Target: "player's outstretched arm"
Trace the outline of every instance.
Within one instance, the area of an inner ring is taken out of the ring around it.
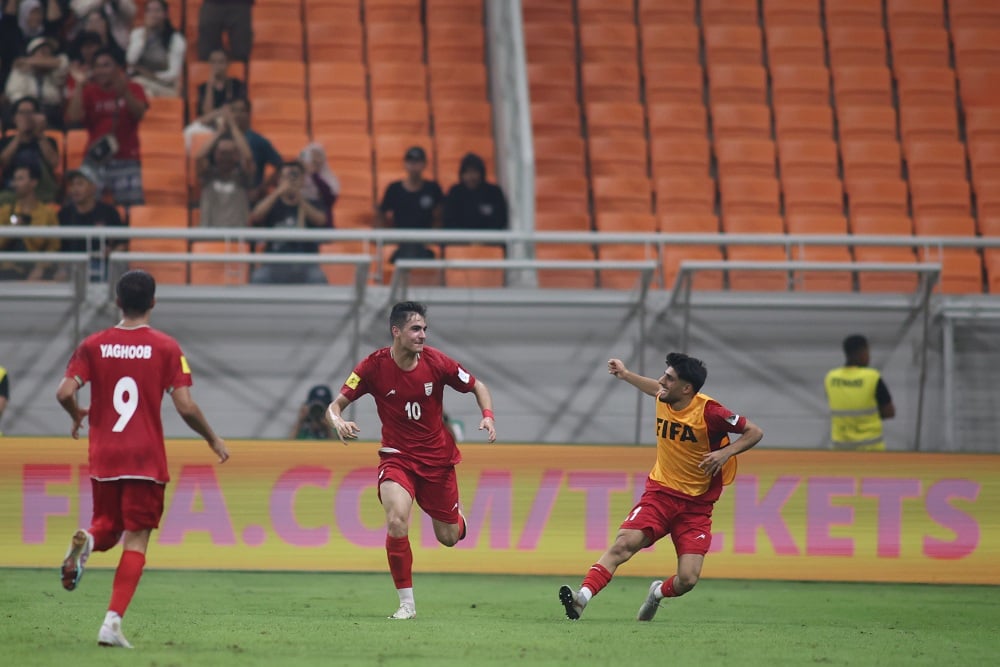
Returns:
[[[629,371],[621,360],[616,358],[613,358],[608,361],[608,372],[616,377],[629,383],[648,395],[653,396],[657,395],[661,387],[656,379],[645,377]]]
[[[328,407],[326,413],[326,419],[341,441],[346,447],[347,443],[346,440],[351,440],[356,439],[361,430],[354,421],[346,421],[342,416],[342,412],[352,402],[342,394],[338,394],[336,398]]]
[[[493,412],[493,403],[491,394],[487,386],[481,380],[477,379],[473,389],[478,405],[482,412],[483,417],[479,425],[478,430],[486,430],[488,434],[488,442],[493,443],[496,439],[495,418]]]
[[[78,439],[80,428],[89,411],[87,408],[81,408],[76,401],[76,392],[78,388],[78,384],[75,379],[64,377],[57,389],[57,399],[60,404],[73,420],[71,434],[74,439]]]
[[[200,408],[193,398],[188,387],[176,387],[171,393],[175,408],[187,425],[204,438],[212,450],[219,458],[219,463],[225,463],[229,458],[229,454],[223,439],[218,436],[209,425]]]

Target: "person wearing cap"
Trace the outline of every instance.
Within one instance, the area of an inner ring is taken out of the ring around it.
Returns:
[[[462,158],[459,169],[459,182],[450,188],[444,203],[443,223],[446,229],[478,230],[506,230],[508,226],[508,213],[507,202],[501,189],[495,184],[486,182],[486,170],[485,163],[481,157],[473,153],[468,153]]]
[[[0,226],[39,227],[55,226],[57,222],[55,211],[47,204],[39,200],[36,195],[39,176],[38,168],[34,165],[19,165],[14,168],[13,188],[15,197],[13,202],[0,205]],[[48,278],[52,266],[47,262],[20,262],[0,262],[0,279],[17,279],[38,280]],[[59,250],[60,242],[58,238],[6,237],[0,239],[0,252],[54,252]]]
[[[58,188],[55,176],[55,172],[59,159],[58,146],[54,139],[45,135],[46,124],[45,117],[41,114],[38,101],[32,97],[23,97],[12,105],[11,112],[14,132],[0,139],[0,173],[4,192],[0,192],[0,202],[8,202],[13,200],[13,180],[15,167],[22,165],[30,165],[36,168],[40,176],[36,196],[41,201],[50,203],[55,200]]]
[[[381,227],[393,227],[399,229],[429,229],[441,226],[441,209],[444,196],[440,186],[436,181],[423,178],[423,173],[427,166],[427,157],[423,147],[413,146],[406,151],[404,158],[405,178],[391,183],[387,187],[376,214],[376,226]],[[390,259],[391,263],[400,258],[433,258],[434,254],[431,249],[421,243],[401,243]]]
[[[25,97],[34,97],[40,101],[43,113],[50,127],[62,128],[62,109],[66,77],[70,62],[66,55],[58,53],[58,42],[50,37],[40,36],[33,39],[28,43],[25,57],[19,58],[15,61],[7,81],[4,92],[9,101],[15,102]]]
[[[331,439],[336,436],[332,428],[325,418],[325,411],[328,405],[334,401],[332,391],[328,385],[316,385],[309,390],[306,400],[299,408],[296,421],[291,430],[289,438],[298,440],[323,439]]]
[[[96,171],[92,166],[85,164],[68,173],[66,181],[67,185],[68,202],[59,209],[58,220],[60,226],[83,227],[122,227],[126,226],[117,209],[113,206],[98,199],[101,184]],[[126,242],[122,239],[112,239],[104,242],[96,238],[91,238],[88,243],[82,238],[68,238],[62,240],[62,252],[89,252],[91,257],[90,270],[91,281],[104,280],[107,276],[107,256],[112,250],[125,248]],[[59,275],[65,275],[65,271],[61,270]]]

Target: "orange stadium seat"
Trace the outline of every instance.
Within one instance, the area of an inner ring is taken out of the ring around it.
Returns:
[[[716,188],[715,180],[707,176],[666,176],[655,180],[656,209],[659,214],[689,213],[694,214],[711,214],[715,211]]]
[[[302,35],[303,29],[301,18],[296,15],[294,19],[274,20],[253,20],[254,37],[253,44],[253,55],[254,59],[277,61],[303,62],[303,42]]]
[[[128,223],[130,227],[143,228],[172,227],[189,227],[188,205],[148,205],[133,206],[129,208],[128,217]]]
[[[657,260],[657,255],[655,248],[645,244],[602,244],[597,246],[597,256],[599,260],[616,261],[640,261]],[[601,269],[599,273],[599,281],[601,288],[627,290],[636,289],[640,283],[640,272],[633,270]]]
[[[974,27],[953,28],[951,32],[954,45],[956,68],[960,69],[983,67],[987,68],[1000,66],[1000,26],[994,28]]]
[[[524,28],[525,47],[528,63],[574,63],[576,59],[576,28],[571,20],[566,22],[544,23],[525,21]]]
[[[184,168],[152,168],[144,166],[142,173],[144,199],[147,205],[160,206],[177,206],[188,207],[187,175]]]
[[[483,32],[481,26],[449,22],[428,22],[426,23],[427,37],[427,54],[428,62],[466,62],[483,63],[485,59],[485,49]]]
[[[247,283],[249,278],[249,266],[245,263],[192,261],[190,265],[190,285],[242,285]],[[191,246],[191,255],[206,254],[244,254],[249,252],[249,245],[244,242],[218,241],[192,241]]]
[[[857,271],[859,291],[867,293],[912,293],[916,291],[919,283],[917,275],[912,272],[893,273]],[[913,263],[917,260],[913,249],[908,247],[876,246],[854,246],[854,254],[856,262],[899,263]]]
[[[925,180],[940,179],[945,180],[966,179],[968,172],[966,162],[965,145],[957,140],[953,139],[949,141],[928,141],[916,140],[904,142],[904,153],[910,180]]]
[[[954,106],[956,99],[956,88],[954,71],[948,67],[908,67],[895,69],[899,101],[901,107],[938,105],[947,106]]]
[[[888,53],[885,32],[880,25],[876,27],[842,26],[828,26],[827,35],[830,62],[833,67],[870,66],[879,67],[887,66],[888,61]]]
[[[427,75],[426,68],[419,63],[383,62],[372,63],[369,69],[369,78],[372,101],[387,99],[408,100],[422,101],[427,99]]]
[[[710,111],[712,122],[713,135],[716,141],[730,139],[761,139],[768,140],[772,137],[771,118],[771,110],[768,105],[756,104],[716,104],[711,106]]]
[[[477,0],[425,0],[426,18],[428,25],[439,22],[447,22],[459,24],[483,25],[483,4]]]
[[[371,254],[375,249],[365,241],[339,241],[323,243],[319,247],[320,255],[358,255]],[[354,265],[340,264],[319,264],[330,285],[354,285],[356,278],[356,269]],[[371,270],[368,276],[372,276]]]
[[[858,235],[905,236],[911,236],[913,232],[912,220],[905,215],[851,215],[851,230],[853,234]]]
[[[958,75],[960,83],[960,89],[961,101],[966,109],[981,107],[1000,107],[1000,69],[992,67],[972,67],[959,70]]]
[[[154,97],[149,99],[149,105],[146,112],[142,118],[142,127],[146,129],[158,129],[167,131],[183,129],[184,123],[184,100],[180,98]]]
[[[424,48],[423,31],[419,30],[414,30],[411,23],[387,23],[375,22],[369,17],[366,23],[367,54],[369,65],[379,62],[398,62],[409,63],[421,60]],[[420,23],[419,18],[416,23]]]
[[[780,189],[778,179],[772,178],[735,176],[720,178],[719,185],[721,208],[724,215],[780,215]]]
[[[667,64],[700,65],[701,61],[700,42],[701,38],[699,29],[693,23],[683,24],[651,24],[641,23],[640,28],[642,39],[642,52],[643,60],[646,66]]]
[[[723,24],[728,25],[757,25],[759,12],[757,0],[701,0],[701,14],[702,22],[707,26]]]
[[[638,178],[646,178],[648,174],[647,154],[648,148],[645,138],[637,137],[604,136],[602,137],[592,137],[588,142],[588,152],[590,160],[590,173],[595,176],[634,176]]]
[[[308,113],[306,102],[304,96],[300,98],[264,97],[254,100],[252,115],[252,125],[254,130],[269,137],[276,132],[305,132],[307,127]]]
[[[737,270],[729,269],[728,273],[729,289],[733,291],[752,291],[785,292],[789,287],[787,271],[759,271]],[[727,253],[729,261],[783,262],[788,260],[785,249],[775,246],[740,246],[728,246]]]
[[[845,204],[842,182],[836,178],[826,178],[804,177],[793,174],[782,179],[782,188],[785,214],[789,216],[826,215],[843,216]]]
[[[681,263],[686,260],[699,261],[720,261],[724,259],[719,245],[676,245],[666,244],[662,250],[662,270],[664,287],[668,290],[673,289],[679,273]],[[694,273],[691,285],[693,290],[718,291],[723,290],[723,271],[699,271]]]
[[[366,97],[346,97],[315,94],[310,97],[311,121],[312,132],[316,134],[337,133],[356,133],[368,135],[369,130],[369,106]]]
[[[596,282],[596,271],[591,268],[584,268],[567,270],[545,269],[537,269],[537,278],[539,287],[546,289],[594,289]],[[554,260],[565,261],[593,261],[595,257],[593,249],[589,245],[573,244],[555,244],[537,243],[535,247],[535,259],[546,261]]]
[[[977,294],[983,292],[983,276],[982,263],[978,251],[974,249],[956,248],[946,248],[942,250],[935,248],[918,248],[918,257],[921,262],[940,262],[942,266],[942,272],[936,289],[938,293],[953,294]]]
[[[421,23],[421,0],[364,0],[366,21],[373,23],[385,22],[390,23]]]
[[[321,95],[331,97],[367,97],[367,70],[360,60],[357,62],[311,62],[308,66],[308,88],[310,96]]]
[[[583,97],[587,103],[602,102],[613,102],[617,103],[630,102],[638,103],[640,99],[639,73],[638,66],[635,62],[602,63],[582,63],[581,68],[581,82]]]
[[[936,216],[932,217],[916,216],[914,220],[914,233],[918,236],[957,236],[976,237],[976,224],[974,218],[970,216]]]
[[[535,227],[536,231],[556,231],[579,232],[587,232],[591,231],[591,221],[589,215],[581,213],[562,213],[552,212],[542,213],[540,212],[535,214]]]
[[[832,76],[835,100],[838,107],[849,106],[892,106],[894,102],[892,94],[892,83],[889,69],[884,66],[833,66],[832,71]]]
[[[536,209],[538,213],[552,213],[589,215],[590,209],[588,197],[588,182],[586,177],[552,176],[537,176],[535,180],[535,191]]]
[[[442,136],[492,136],[493,132],[492,115],[492,107],[489,102],[472,100],[466,101],[437,101],[430,107],[434,122],[435,134]]]
[[[372,130],[374,135],[386,134],[405,135],[409,134],[417,135],[430,133],[429,110],[426,100],[379,99],[373,100],[371,109],[372,119]]]
[[[816,26],[820,24],[819,0],[766,0],[763,4],[762,8],[765,24],[769,26],[799,25]]]
[[[577,137],[581,136],[581,112],[578,104],[562,103],[533,103],[531,107],[532,127],[534,135],[551,136],[566,136]]]
[[[890,30],[891,50],[894,68],[925,67],[950,67],[951,61],[949,38],[948,32],[942,27],[931,28],[923,27],[898,27]]]
[[[849,180],[859,178],[899,178],[901,174],[901,152],[899,143],[895,141],[883,140],[852,140],[841,142],[841,154],[845,179]]]
[[[1000,253],[993,249],[986,249],[984,252],[984,258],[983,262],[986,270],[988,290],[989,294],[1000,294]]]
[[[306,91],[306,74],[305,66],[301,59],[297,62],[258,59],[254,57],[249,66],[248,79],[248,94],[254,105],[254,112],[257,112],[257,102],[262,98],[304,99]]]
[[[788,105],[830,105],[830,79],[828,69],[823,65],[800,65],[788,64],[771,67],[772,92],[773,102],[776,107]]]
[[[522,15],[525,23],[544,22],[573,22],[573,4],[566,0],[522,0]]]
[[[725,233],[734,234],[785,234],[784,222],[780,215],[737,215],[722,215],[722,228]]]
[[[613,176],[597,176],[592,179],[592,184],[595,214],[618,212],[623,213],[648,213],[652,211],[651,187],[648,179],[644,179]]]
[[[355,22],[349,23],[333,20],[327,16],[312,18],[310,12],[310,18],[305,25],[308,58],[310,63],[324,62],[339,63],[361,63],[363,59],[363,46],[364,36],[360,23]],[[329,39],[334,33],[337,39]]]
[[[835,179],[839,177],[840,172],[837,143],[830,139],[786,139],[778,141],[778,158],[780,170],[783,178],[791,176],[796,177],[814,177]]]
[[[825,0],[824,5],[826,21],[831,26],[869,27],[881,28],[883,23],[883,0]]]
[[[455,269],[449,268],[444,271],[445,284],[449,287],[478,288],[501,288],[505,285],[504,269],[483,268],[465,269]],[[444,248],[444,260],[466,260],[481,261],[502,260],[504,256],[504,249],[496,246],[472,245],[449,245]]]
[[[942,27],[944,23],[944,8],[942,0],[887,0],[886,7],[887,24],[893,29],[900,27],[926,27],[931,28]]]
[[[706,61],[710,67],[718,65],[747,65],[758,64],[763,61],[762,33],[757,25],[740,25],[716,24],[704,26],[703,33]]]
[[[958,28],[963,29],[967,27],[985,27],[1000,29],[1000,6],[991,0],[948,0],[948,6],[950,22],[953,29]]]
[[[968,145],[970,164],[974,183],[995,183],[1000,181],[1000,136],[989,139],[981,139],[977,141],[970,141]],[[980,190],[978,184],[976,190]]]
[[[763,66],[757,65],[719,65],[708,68],[708,86],[710,99],[713,104],[720,103],[736,103],[767,104],[767,73]]]
[[[587,63],[636,63],[638,58],[638,43],[635,22],[613,22],[603,23],[582,23],[578,30],[582,62]]]
[[[785,65],[811,66],[826,67],[826,53],[824,47],[824,34],[818,23],[810,26],[802,25],[769,25],[765,32],[767,43],[768,62],[771,67]]]
[[[535,169],[537,175],[553,175],[586,176],[586,157],[584,140],[580,137],[556,136],[534,136],[534,145]]]
[[[930,216],[952,215],[963,216],[970,215],[971,207],[969,182],[964,179],[954,179],[944,180],[933,179],[929,180],[910,180],[911,203],[914,216]]]
[[[647,109],[650,135],[657,138],[676,137],[683,137],[692,134],[706,135],[708,127],[705,104],[679,104],[649,103]]]
[[[657,233],[657,220],[655,216],[649,213],[600,213],[595,216],[595,230],[599,232],[622,233]]]
[[[847,179],[844,183],[851,216],[877,216],[881,215],[906,216],[909,212],[908,188],[906,182],[897,178],[878,178],[861,177],[854,179]]]
[[[303,147],[310,143],[310,139],[308,133],[303,130],[292,130],[278,131],[268,132],[267,136],[277,152],[286,160],[290,160],[297,159]]]
[[[638,0],[639,25],[680,24],[690,24],[695,22],[695,0]]]
[[[650,150],[653,173],[658,178],[678,176],[705,176],[709,174],[711,160],[710,147],[706,136],[693,134],[686,137],[653,137],[650,146]]]
[[[588,131],[591,137],[598,136],[629,136],[644,137],[646,133],[645,129],[644,106],[638,103],[620,102],[622,103],[606,102],[587,104],[585,108]]]
[[[784,104],[775,107],[774,112],[775,133],[778,139],[789,138],[829,138],[833,136],[833,113],[830,104],[814,105],[794,105]]]
[[[837,109],[837,118],[841,141],[868,140],[882,140],[897,141],[897,117],[896,110],[891,106],[858,106],[840,105]]]
[[[157,284],[178,284],[182,285],[187,283],[188,266],[186,262],[151,262],[133,261],[129,263],[129,269],[143,269],[152,275]],[[183,239],[134,238],[129,241],[129,252],[166,253],[188,253],[188,241]],[[133,207],[133,212],[138,207]]]
[[[171,170],[185,172],[186,166],[186,153],[181,131],[177,129],[170,130],[152,129],[147,128],[144,124],[140,124],[139,135],[143,169]]]
[[[720,223],[717,217],[713,214],[708,213],[704,214],[676,213],[671,212],[660,216],[659,226],[662,233],[669,234],[715,234],[720,232]]]
[[[699,64],[652,64],[647,61],[644,69],[645,75],[645,91],[647,104],[704,104],[704,72]]]
[[[853,292],[854,281],[851,272],[809,271],[792,271],[793,290],[797,291],[818,292]],[[805,245],[792,247],[792,260],[799,261],[830,262],[852,262],[853,258],[848,247],[844,246],[811,246]]]
[[[341,185],[341,191],[335,209],[335,214],[339,226],[341,208],[354,209],[367,209],[367,215],[371,216],[374,203],[374,185],[371,166],[361,169],[353,166],[335,170]]]
[[[326,1],[322,0],[307,0],[304,4],[306,24],[318,21],[346,24],[360,24],[361,19],[360,8],[360,3],[351,0],[346,2],[335,0]]]
[[[485,67],[477,63],[432,63],[430,67],[430,76],[429,87],[431,99],[435,101],[447,99],[467,100],[488,99],[487,92],[486,71]]]
[[[633,3],[623,3],[606,0],[576,0],[578,21],[582,24],[623,22],[635,23],[636,16]]]
[[[579,95],[576,77],[576,65],[572,62],[552,63],[548,62],[528,63],[527,68],[529,91],[529,96],[532,102],[543,102],[576,103]]]
[[[805,235],[809,234],[830,235],[848,235],[847,219],[841,214],[826,214],[804,213],[786,216],[786,225],[788,233]]]
[[[333,169],[337,174],[342,169],[362,170],[366,169],[370,170],[372,163],[372,146],[371,137],[366,133],[345,132],[341,133],[317,133],[313,136],[323,147]]]
[[[775,173],[776,154],[774,142],[769,139],[717,139],[714,148],[720,177],[725,178],[730,176],[773,177]]]

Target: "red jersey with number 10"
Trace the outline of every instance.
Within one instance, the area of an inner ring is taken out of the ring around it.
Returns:
[[[408,371],[402,370],[393,359],[389,348],[379,349],[363,360],[354,370],[341,388],[341,393],[352,402],[367,393],[373,396],[382,426],[382,452],[396,453],[410,460],[429,466],[443,466],[454,465],[460,461],[460,455],[453,439],[447,436],[443,421],[443,392],[445,384],[463,393],[471,392],[477,380],[455,361],[435,348],[425,346],[416,367]]]
[[[67,367],[66,376],[76,380],[80,386],[91,382],[91,397],[89,413],[89,456],[90,474],[94,479],[105,480],[127,478],[152,480],[163,483],[169,482],[161,416],[161,407],[164,391],[192,384],[190,370],[178,344],[173,338],[148,326],[134,328],[113,327],[89,336],[75,351]]]

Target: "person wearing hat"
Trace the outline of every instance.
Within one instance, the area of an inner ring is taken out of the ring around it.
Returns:
[[[58,146],[54,139],[45,135],[46,123],[45,117],[41,114],[38,100],[33,97],[23,97],[12,105],[11,112],[14,131],[0,139],[0,170],[4,192],[0,193],[0,204],[14,200],[13,188],[14,168],[20,165],[30,165],[36,168],[40,174],[38,186],[35,195],[41,202],[50,203],[55,200],[58,187],[55,177],[55,170],[59,160]]]
[[[28,43],[25,56],[17,59],[14,63],[6,84],[4,92],[8,100],[15,102],[25,97],[33,97],[39,100],[42,111],[50,127],[62,129],[62,109],[66,78],[70,62],[66,55],[58,53],[58,42],[51,37],[39,36],[34,38]]]
[[[445,229],[482,230],[506,230],[508,226],[508,213],[507,202],[501,189],[495,184],[486,182],[486,170],[485,163],[479,155],[468,153],[462,159],[459,169],[459,182],[451,187],[445,200],[443,220]]]
[[[109,204],[98,199],[98,193],[101,189],[101,184],[96,170],[87,163],[74,170],[69,172],[66,179],[68,200],[58,212],[59,226],[82,227],[122,227],[126,226],[117,209]],[[106,258],[112,250],[124,248],[126,244],[125,240],[114,239],[103,242],[99,239],[91,238],[88,243],[82,238],[67,238],[62,241],[62,251],[67,252],[89,252],[91,258],[90,265],[90,279],[96,281],[106,279],[107,273]]]
[[[377,227],[393,227],[399,229],[429,229],[441,226],[441,208],[444,197],[442,189],[436,181],[425,179],[423,173],[427,166],[427,155],[421,146],[413,146],[406,151],[404,158],[405,178],[391,183],[387,187],[377,211],[376,222]],[[390,259],[391,263],[400,258],[412,259],[433,258],[434,254],[431,249],[421,243],[401,243]]]
[[[290,438],[299,440],[316,439],[333,439],[334,433],[331,426],[324,417],[327,407],[333,400],[332,390],[326,385],[316,385],[309,390],[306,400],[299,409],[296,421],[290,433]]]

